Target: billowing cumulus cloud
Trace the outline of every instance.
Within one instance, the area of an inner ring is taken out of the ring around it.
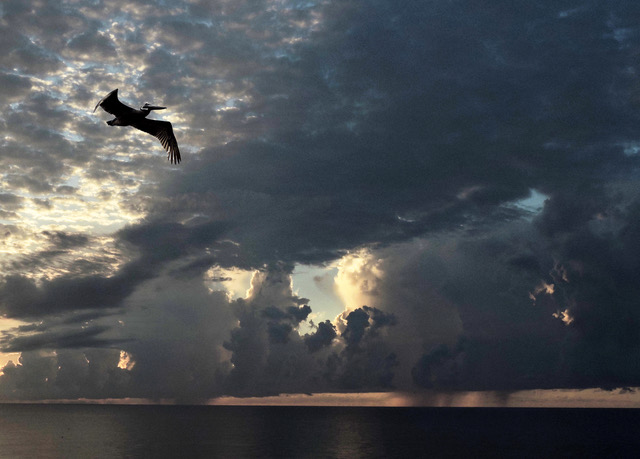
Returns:
[[[195,401],[226,394],[246,396],[296,392],[391,390],[510,390],[544,388],[620,387],[638,385],[640,354],[638,196],[639,137],[638,26],[631,19],[639,8],[631,0],[606,4],[546,1],[505,6],[492,2],[294,1],[78,1],[5,1],[0,8],[0,95],[5,107],[0,117],[0,312],[7,322],[0,335],[0,351],[22,354],[0,374],[0,394],[15,398],[135,397]],[[107,126],[105,112],[90,113],[100,97],[117,87],[124,103],[137,107],[146,101],[169,107],[152,115],[172,122],[184,159],[178,167],[167,164],[159,142],[133,129]],[[345,309],[329,318],[295,275],[302,265],[325,269],[323,285],[332,287]]]

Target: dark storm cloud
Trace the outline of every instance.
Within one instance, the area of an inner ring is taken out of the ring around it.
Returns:
[[[397,356],[377,331],[382,328],[395,325],[396,321],[393,315],[368,306],[364,306],[349,313],[346,317],[347,325],[341,336],[346,344],[345,349],[332,361],[337,364],[338,374],[333,374],[341,388],[349,390],[371,390],[388,389],[393,388],[394,370],[398,363]]]
[[[18,192],[75,195],[79,188],[66,182],[73,167],[86,167],[86,180],[116,183],[122,190],[101,190],[97,196],[105,200],[121,191],[121,206],[145,217],[114,234],[127,259],[113,275],[75,273],[37,281],[13,268],[0,283],[1,313],[22,318],[121,307],[136,297],[151,298],[173,322],[139,327],[93,324],[85,338],[62,329],[16,331],[6,346],[30,348],[21,365],[5,368],[4,393],[29,377],[55,376],[56,359],[37,352],[39,346],[122,338],[135,331],[140,339],[122,344],[138,362],[130,372],[117,368],[117,352],[96,359],[115,393],[177,397],[185,386],[198,398],[225,392],[246,395],[292,391],[388,389],[393,386],[474,389],[637,385],[640,319],[637,308],[640,249],[637,188],[640,96],[637,57],[640,46],[635,2],[442,2],[351,1],[301,4],[258,2],[192,2],[169,7],[151,2],[57,3],[3,2],[1,34],[3,96],[12,104],[0,120],[9,134],[2,142],[4,217],[16,218],[24,202]],[[151,156],[129,148],[132,140],[74,112],[95,102],[91,91],[112,89],[127,83],[126,102],[136,105],[139,98],[162,99],[181,121],[174,124],[187,153],[179,170],[166,174]],[[325,263],[367,246],[380,261],[380,269],[358,273],[376,286],[365,291],[374,303],[350,305],[338,328],[325,321],[303,337],[296,328],[310,317],[313,304],[290,291],[290,273],[296,263]],[[259,268],[250,297],[233,302],[201,290],[190,296],[198,311],[147,289],[168,275],[186,291],[211,267]],[[90,60],[76,69],[84,83],[65,87],[68,97],[43,89],[43,81],[61,84],[65,62]],[[87,239],[81,234],[48,232],[50,246],[40,257],[84,246]],[[547,197],[541,214],[535,215],[513,203],[528,196],[533,188]],[[63,382],[73,388],[72,371],[87,375],[86,361],[68,351]],[[46,387],[25,385],[23,394],[60,393]],[[135,74],[114,75],[126,61],[136,68]],[[75,125],[77,142],[62,134],[64,125]],[[197,338],[181,342],[190,327],[198,328]],[[220,328],[209,334],[202,324],[213,326],[220,317]],[[130,314],[149,319],[136,305]]]
[[[269,270],[256,273],[252,279],[250,294],[246,299],[238,299],[233,305],[233,310],[239,322],[239,326],[231,330],[229,339],[224,342],[224,347],[232,353],[230,360],[233,366],[227,382],[229,392],[240,395],[248,395],[252,393],[267,394],[280,393],[284,387],[295,388],[299,391],[311,382],[312,375],[320,373],[320,368],[312,369],[312,363],[301,338],[292,331],[298,321],[289,310],[299,310],[298,304],[305,300],[294,295],[291,289],[291,267],[286,265],[278,265]]]
[[[294,306],[290,306],[284,311],[272,305],[262,310],[262,316],[269,319],[280,320],[289,320],[296,324],[306,319],[312,309],[307,305],[298,307]],[[308,302],[308,299],[300,298],[295,302]]]
[[[299,307],[293,306],[286,307],[286,312],[274,306],[270,306],[262,310],[261,315],[269,320],[267,326],[268,333],[270,342],[286,344],[289,340],[290,333],[293,331],[294,326],[305,320],[311,311],[311,308],[307,305]],[[302,301],[309,301],[305,299],[299,299]]]
[[[304,305],[299,307],[291,306],[287,308],[287,313],[292,316],[296,323],[306,320],[311,312],[311,308],[307,305]],[[303,301],[308,302],[308,299],[302,299]]]
[[[417,360],[412,372],[414,383],[421,387],[437,388],[514,390],[528,388],[573,387],[619,387],[636,384],[640,375],[636,363],[640,349],[638,313],[637,220],[638,198],[637,192],[630,202],[612,201],[609,195],[593,193],[583,199],[591,208],[591,212],[573,211],[576,201],[560,199],[552,205],[547,205],[536,221],[540,233],[511,224],[497,237],[469,239],[455,252],[461,252],[444,261],[446,282],[438,290],[457,306],[462,326],[457,343],[433,345]],[[563,218],[574,213],[584,224],[576,225],[572,218]]]
[[[342,334],[348,346],[357,346],[363,337],[366,329],[369,327],[369,316],[364,309],[357,309],[347,315],[346,319],[347,325],[345,330]]]
[[[39,284],[28,277],[20,274],[6,275],[0,285],[0,310],[8,317],[35,317],[82,309],[104,309],[120,307],[123,300],[133,292],[137,286],[162,272],[165,265],[197,248],[201,248],[198,231],[187,233],[181,224],[156,222],[154,225],[125,228],[119,232],[122,243],[134,244],[141,253],[138,258],[124,265],[114,276],[69,274],[52,279],[43,279]],[[58,249],[63,250],[72,246],[86,243],[87,239],[81,235],[72,236],[58,233],[48,235]],[[211,228],[207,227],[207,238],[211,237]],[[47,258],[46,254],[40,254],[40,260]]]
[[[165,263],[190,254],[197,254],[210,244],[215,248],[229,249],[227,243],[215,244],[215,240],[222,234],[225,228],[225,223],[208,221],[192,225],[188,222],[184,224],[168,221],[151,221],[144,224],[124,228],[118,232],[119,240],[130,245],[141,252],[142,258],[138,266],[144,265],[157,268],[163,267],[157,263]],[[191,262],[182,269],[200,271],[209,263],[206,257],[196,262]]]
[[[296,307],[290,304],[304,301],[293,294],[290,288],[290,269],[285,266],[273,266],[269,271],[257,273],[252,280],[252,294],[247,299],[238,299],[233,306],[240,325],[231,331],[230,338],[223,346],[232,353],[230,360],[233,365],[224,390],[235,395],[268,394],[309,391],[319,392],[364,389],[370,390],[390,389],[398,359],[383,339],[387,329],[395,324],[393,315],[368,306],[354,310],[346,317],[347,327],[339,336],[334,325],[327,321],[319,324],[315,331],[302,337],[293,331],[298,322],[292,311],[312,312],[309,306]]]
[[[517,217],[517,213],[496,212],[496,205],[527,196],[531,187],[552,194],[608,179],[604,174],[619,174],[638,161],[609,143],[635,139],[634,127],[638,119],[631,100],[611,96],[611,88],[623,94],[634,87],[623,66],[633,65],[630,51],[613,37],[617,25],[601,10],[576,13],[576,17],[559,17],[559,9],[528,6],[521,14],[492,5],[487,11],[459,2],[447,6],[426,4],[396,9],[382,1],[362,8],[358,2],[327,6],[325,21],[315,40],[292,49],[298,59],[267,59],[270,70],[253,74],[252,103],[239,107],[240,115],[256,115],[254,130],[268,132],[260,141],[239,141],[208,153],[187,167],[193,180],[169,184],[170,193],[216,191],[223,208],[233,209],[232,218],[237,223],[230,235],[235,241],[254,244],[264,258],[287,257],[305,262],[336,257],[342,249],[368,242],[393,241],[483,218],[500,219]],[[590,67],[598,64],[596,76]]]
[[[319,323],[315,332],[314,333],[305,335],[304,340],[311,353],[315,352],[326,346],[329,346],[337,335],[334,325],[328,320]]]
[[[448,347],[444,345],[440,345],[429,353],[422,356],[412,370],[412,376],[416,385],[425,388],[431,388],[440,386],[447,388],[456,388],[458,384],[458,372],[457,363],[455,359],[458,356],[451,352]]]
[[[542,311],[533,311],[527,295],[542,279],[550,283],[556,240],[585,256],[604,242],[583,229],[614,210],[619,201],[615,181],[633,180],[638,158],[624,152],[621,143],[635,141],[638,118],[635,83],[627,69],[635,67],[631,50],[638,46],[633,34],[621,39],[618,30],[628,27],[625,9],[589,8],[564,15],[561,9],[528,6],[520,13],[489,5],[487,9],[456,2],[460,9],[442,5],[436,16],[430,6],[408,8],[392,18],[405,27],[395,27],[389,16],[373,13],[366,18],[348,9],[349,34],[338,34],[340,22],[331,23],[333,54],[322,49],[323,43],[300,47],[299,62],[280,62],[283,89],[266,74],[256,77],[262,91],[285,92],[288,97],[261,108],[259,123],[268,123],[276,114],[287,117],[263,142],[232,144],[209,164],[205,158],[197,167],[202,179],[178,186],[194,192],[212,175],[216,188],[249,190],[264,211],[249,207],[261,224],[253,229],[250,220],[232,236],[273,251],[262,256],[290,256],[299,261],[336,257],[339,248],[365,242],[391,241],[462,223],[471,228],[487,216],[496,222],[514,220],[518,213],[495,212],[495,206],[527,195],[530,188],[538,188],[550,197],[540,218],[541,235],[515,228],[505,232],[490,226],[480,227],[496,236],[459,245],[470,268],[456,273],[441,293],[461,309],[461,320],[473,352],[467,352],[467,375],[441,377],[445,383],[459,387],[507,388],[597,384],[598,376],[583,380],[574,369],[563,368],[566,351],[560,343],[580,325],[554,322],[551,313],[564,302],[558,292]],[[598,311],[591,323],[601,359],[586,358],[578,372],[626,374],[634,382],[628,359],[617,357],[604,364],[610,350],[635,349],[636,313],[608,303],[625,301],[616,288],[613,298],[596,278],[602,274],[615,284],[626,278],[636,281],[632,264],[616,269],[607,259],[595,259],[599,269],[579,290],[592,286],[595,305],[582,305]],[[520,234],[543,246],[537,249],[497,239]],[[436,359],[425,359],[432,366],[460,360],[461,351],[449,351]],[[219,193],[241,214],[235,192]],[[503,274],[494,279],[472,280],[488,270]],[[573,352],[580,358],[595,354],[592,349]],[[512,292],[496,296],[510,279]],[[508,266],[528,268],[513,274],[505,270]],[[634,254],[637,246],[629,240],[625,249]],[[329,55],[333,61],[320,63],[315,57]],[[310,79],[298,87],[299,73]],[[500,347],[499,340],[511,342],[509,348]],[[284,219],[268,219],[272,214],[288,216]],[[615,232],[605,246],[621,236]],[[496,249],[502,254],[494,264]]]
[[[640,254],[638,216],[639,218],[640,198],[636,195],[632,202],[624,207],[618,202],[611,202],[609,197],[601,197],[599,212],[594,214],[588,224],[578,228],[569,223],[558,229],[558,221],[542,217],[540,223],[545,230],[548,225],[554,229],[551,250],[557,260],[551,274],[558,293],[555,298],[560,317],[564,318],[569,329],[565,359],[566,371],[572,385],[600,385],[606,387],[633,384],[640,378],[640,370],[636,363],[640,350],[640,313],[637,302],[640,282],[638,260]],[[550,208],[548,213],[556,213],[558,208]],[[572,203],[563,203],[568,207]]]
[[[65,332],[59,330],[50,332],[44,331],[32,336],[5,336],[0,341],[0,347],[5,352],[21,352],[44,349],[84,348],[89,347],[102,347],[117,344],[111,341],[98,338],[100,334],[107,330],[108,327],[96,326],[86,328],[70,330]]]
[[[81,352],[63,349],[54,354],[37,351],[22,353],[17,365],[11,362],[3,368],[4,374],[0,384],[0,391],[5,395],[24,400],[37,400],[62,398],[95,397],[104,398],[125,396],[130,377],[127,371],[118,367],[120,351],[111,349],[92,349]]]
[[[79,277],[75,276],[63,277],[50,281],[45,281],[39,286],[31,279],[18,275],[6,276],[0,286],[0,304],[2,312],[8,317],[36,317],[78,309],[107,308],[120,306],[122,300],[132,292],[141,274],[129,279],[123,277],[107,278],[100,276],[91,276]]]

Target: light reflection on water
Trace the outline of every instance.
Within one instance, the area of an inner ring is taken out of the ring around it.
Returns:
[[[428,408],[282,407],[57,405],[0,405],[0,458],[224,458],[356,458],[465,457],[631,457],[640,445],[640,410]]]

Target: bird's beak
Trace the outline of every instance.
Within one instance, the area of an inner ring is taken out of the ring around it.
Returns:
[[[145,108],[148,108],[150,110],[159,110],[166,109],[166,107],[162,106],[155,106],[149,105]]]

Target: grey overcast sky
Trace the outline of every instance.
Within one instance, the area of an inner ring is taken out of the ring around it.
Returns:
[[[5,0],[0,3],[0,357],[0,399],[133,398],[198,402],[222,396],[246,397],[304,393],[432,392],[498,391],[506,397],[521,390],[601,388],[612,391],[640,386],[640,4],[634,1],[324,0],[127,0]],[[171,121],[182,152],[182,164],[171,166],[158,140],[134,129],[107,126],[108,114],[92,107],[116,87],[123,102],[136,107],[148,102],[169,107],[150,117]]]

